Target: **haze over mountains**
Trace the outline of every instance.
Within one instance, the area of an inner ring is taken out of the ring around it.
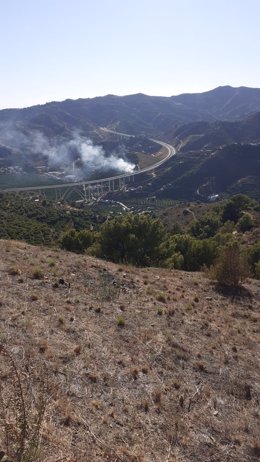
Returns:
[[[170,142],[178,148],[179,152],[188,154],[183,161],[186,167],[200,169],[202,152],[204,161],[209,159],[212,152],[220,152],[229,156],[230,146],[237,143],[258,145],[260,141],[260,89],[243,87],[237,88],[223,86],[207,92],[195,94],[184,94],[170,97],[150,96],[142,94],[123,96],[109,95],[90,99],[68,100],[61,102],[54,102],[23,109],[8,109],[0,111],[0,166],[16,164],[21,158],[26,160],[44,154],[48,159],[50,150],[55,158],[64,162],[64,149],[60,147],[72,143],[69,147],[70,152],[78,149],[78,144],[73,143],[75,138],[80,139],[80,151],[84,143],[104,146],[104,135],[99,127],[104,127],[121,132],[141,136],[143,140],[152,137]],[[259,164],[259,147],[255,147],[255,153],[247,158],[247,149],[238,146],[235,151],[240,153],[237,158],[239,165],[243,164],[243,178],[240,176],[241,168],[237,177],[231,181],[238,181],[249,177],[249,184],[258,184]],[[123,146],[121,140],[120,150],[115,149],[116,143],[112,136],[105,142],[113,145],[113,150],[109,152],[100,152],[100,156],[107,157],[112,155],[126,162],[125,168],[131,169],[131,157],[127,157],[130,151]],[[172,197],[176,192],[169,180],[165,182],[170,186],[163,189]],[[207,177],[212,177],[213,171],[203,173],[202,184],[207,183]],[[173,173],[167,170],[167,178],[176,175],[176,166],[172,160]],[[192,189],[193,196],[201,184],[193,184]],[[254,187],[254,195],[258,195],[258,187]],[[163,177],[159,175],[161,190]],[[181,183],[183,172],[177,181]],[[198,153],[200,153],[200,162],[198,162]],[[179,188],[184,192],[184,185]],[[190,159],[187,166],[186,161]]]

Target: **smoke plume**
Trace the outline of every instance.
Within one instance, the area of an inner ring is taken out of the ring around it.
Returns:
[[[134,168],[134,164],[132,164],[126,160],[125,155],[122,149],[118,156],[114,153],[107,155],[101,146],[95,145],[93,143],[90,139],[83,138],[78,135],[74,135],[73,139],[61,144],[59,142],[49,148],[44,150],[44,154],[48,156],[50,166],[59,166],[67,168],[72,165],[71,164],[73,160],[75,168],[84,170],[84,174],[90,174],[96,171],[102,171],[115,170],[119,172],[131,173]]]
[[[19,127],[19,129],[12,124],[8,123],[0,127],[0,145],[6,147],[12,151],[14,155],[14,163],[20,163],[20,167],[24,161],[28,166],[28,161],[34,164],[34,158],[42,158],[49,170],[57,170],[62,171],[67,175],[73,174],[78,179],[87,179],[95,173],[99,173],[111,171],[116,172],[129,173],[133,172],[135,165],[129,162],[122,146],[119,151],[107,154],[102,147],[98,145],[94,145],[91,139],[84,137],[75,131],[71,134],[69,139],[62,137],[55,137],[49,138],[37,130],[26,131]]]

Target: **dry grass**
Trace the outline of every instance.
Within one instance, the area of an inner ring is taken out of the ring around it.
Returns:
[[[240,295],[217,293],[215,286],[199,273],[188,273],[158,269],[141,269],[119,266],[90,258],[60,251],[41,249],[17,242],[0,241],[2,259],[0,263],[0,315],[1,319],[0,344],[5,345],[18,363],[21,357],[32,366],[44,362],[52,391],[42,427],[40,451],[37,460],[48,462],[64,461],[71,462],[185,462],[256,461],[259,457],[259,309],[260,291],[258,281],[250,281]],[[29,378],[32,397],[37,391],[38,383],[33,373]],[[32,278],[32,268],[40,268],[42,278]],[[6,450],[0,428],[0,450]],[[157,305],[160,292],[165,295],[161,305]],[[3,385],[4,366],[0,361],[0,372]],[[124,321],[123,329],[117,324],[121,316]],[[55,261],[55,273],[50,268],[50,261]],[[14,274],[9,271],[12,267],[22,270]]]

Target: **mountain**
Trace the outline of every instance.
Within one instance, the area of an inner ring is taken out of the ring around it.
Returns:
[[[259,180],[259,147],[249,147],[260,143],[260,89],[243,87],[235,88],[226,85],[207,92],[195,94],[185,94],[169,97],[150,96],[142,94],[123,96],[110,95],[89,99],[69,100],[21,109],[9,109],[0,111],[0,169],[4,175],[10,168],[22,166],[23,171],[38,173],[47,165],[49,172],[63,171],[62,175],[71,175],[76,168],[80,179],[90,177],[88,167],[84,160],[84,151],[86,147],[86,138],[91,139],[94,144],[103,147],[98,150],[98,157],[103,159],[111,153],[120,156],[132,163],[136,163],[136,155],[145,153],[150,156],[157,149],[146,139],[151,137],[164,140],[174,144],[178,151],[178,156],[156,171],[156,178],[149,178],[150,187],[142,189],[152,194],[188,199],[202,197],[197,195],[197,191],[205,190],[206,197],[210,193],[227,193],[243,186],[247,193],[258,197],[260,193]],[[135,134],[135,138],[121,138],[101,129],[103,127],[122,133]],[[92,144],[86,158],[93,155]],[[225,180],[220,179],[224,171]],[[92,168],[91,173],[95,171],[95,164]],[[226,165],[231,166],[226,171]],[[35,182],[40,179],[37,175]]]
[[[168,130],[181,125],[197,121],[232,120],[240,119],[260,110],[260,89],[242,87],[236,88],[227,86],[217,88],[211,91],[195,94],[185,94],[177,96],[168,97],[150,96],[142,94],[123,96],[110,95],[89,99],[67,100],[60,102],[53,102],[38,106],[22,109],[0,110],[0,129],[11,125],[22,131],[38,130],[47,136],[69,136],[71,131],[76,129],[86,136],[94,132],[98,127],[104,126],[124,132],[135,134],[143,134],[155,136],[161,135]]]
[[[237,120],[243,118],[252,113],[259,111],[260,97],[260,89],[256,88],[241,87],[235,88],[228,86],[223,86],[207,92],[194,94],[184,94],[174,97],[172,97],[175,102],[183,105],[186,109],[200,114],[201,120],[209,120],[213,119],[228,120]]]

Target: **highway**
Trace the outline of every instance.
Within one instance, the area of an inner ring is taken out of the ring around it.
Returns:
[[[85,185],[85,187],[90,186],[96,184],[101,184],[106,182],[118,180],[131,177],[154,170],[170,159],[174,155],[176,154],[176,149],[171,145],[162,141],[157,140],[150,138],[150,140],[167,150],[167,155],[163,159],[156,163],[148,167],[139,170],[105,178],[93,180],[76,182],[66,183],[60,183],[51,185],[41,186],[22,187],[16,188],[8,188],[0,190],[2,193],[11,192],[17,192],[39,190],[58,189],[71,187],[76,186],[81,186]],[[101,130],[105,131],[119,135],[122,137],[134,137],[134,135],[130,135],[110,130],[102,127]]]

